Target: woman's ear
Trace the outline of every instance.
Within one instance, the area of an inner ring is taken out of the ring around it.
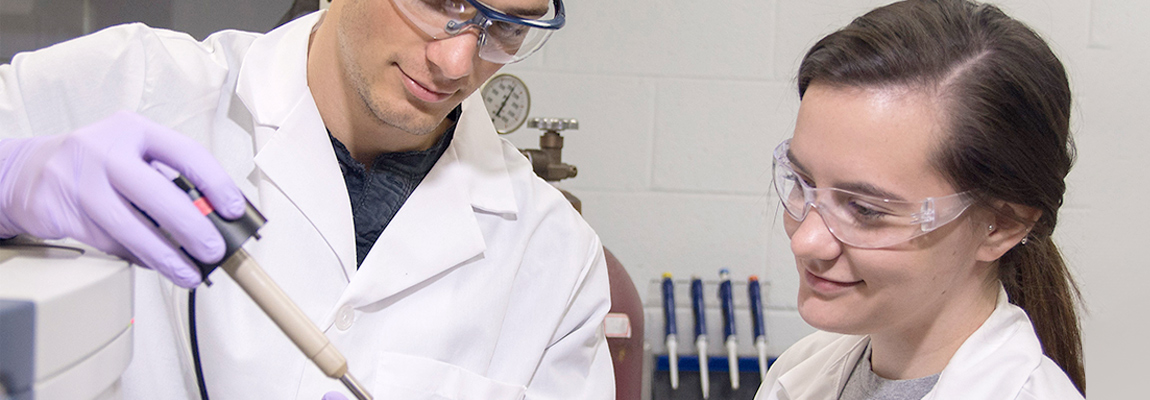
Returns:
[[[991,262],[997,260],[1008,251],[1026,238],[1034,224],[1042,214],[1041,210],[1033,207],[1007,202],[1000,202],[994,205],[990,213],[992,224],[987,227],[987,236],[978,250],[977,256],[979,261]]]

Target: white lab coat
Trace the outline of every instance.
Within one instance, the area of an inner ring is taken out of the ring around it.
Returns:
[[[1026,400],[1083,399],[1061,368],[1042,353],[1041,346],[1028,317],[1022,309],[1008,302],[1006,292],[1000,289],[996,307],[989,318],[963,344],[944,368],[935,386],[923,399],[928,400],[1011,399]],[[755,400],[837,400],[855,364],[869,343],[869,336],[844,335],[820,331],[806,337],[787,349],[770,368],[756,396]]]
[[[608,279],[600,240],[557,190],[536,177],[517,149],[496,135],[478,95],[466,99],[453,142],[390,223],[358,270],[349,198],[331,144],[305,81],[308,35],[323,15],[321,11],[264,35],[224,30],[199,43],[187,35],[134,24],[111,28],[83,38],[14,58],[12,65],[0,66],[0,132],[5,137],[63,133],[101,119],[118,110],[132,110],[192,137],[210,149],[268,221],[259,239],[244,246],[348,359],[350,372],[378,399],[613,399],[612,368],[601,324],[609,307]],[[343,387],[320,373],[223,272],[209,276],[215,285],[197,290],[197,333],[211,399],[319,399],[325,392]],[[137,275],[135,355],[123,382],[127,399],[199,399],[188,347],[187,294],[150,270]]]

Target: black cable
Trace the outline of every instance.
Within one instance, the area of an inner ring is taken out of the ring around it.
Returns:
[[[192,353],[197,382],[202,400],[208,400],[208,395],[202,369],[198,346],[195,318],[195,289],[191,289],[189,292],[188,304],[189,324],[189,328]]]

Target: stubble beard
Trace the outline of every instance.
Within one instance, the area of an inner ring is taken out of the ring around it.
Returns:
[[[404,112],[398,109],[398,105],[390,104],[374,97],[371,89],[371,85],[363,75],[361,70],[357,67],[352,70],[350,78],[362,105],[380,126],[388,126],[416,136],[423,136],[433,133],[438,126],[440,121],[421,121],[423,115],[417,115],[415,111],[411,112]]]
[[[368,115],[375,120],[377,127],[390,127],[417,136],[424,136],[434,132],[441,121],[421,121],[422,117],[417,109],[407,112],[400,110],[401,104],[390,104],[386,101],[373,97],[372,83],[364,73],[362,66],[355,54],[354,47],[349,41],[354,40],[341,33],[338,38],[339,52],[347,71],[347,78],[355,91],[361,105]]]

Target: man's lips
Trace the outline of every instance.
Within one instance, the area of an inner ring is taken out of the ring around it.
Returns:
[[[444,101],[451,97],[452,92],[443,92],[432,89],[424,85],[412,78],[401,70],[404,84],[407,89],[412,95],[421,100],[430,103],[436,103]]]

